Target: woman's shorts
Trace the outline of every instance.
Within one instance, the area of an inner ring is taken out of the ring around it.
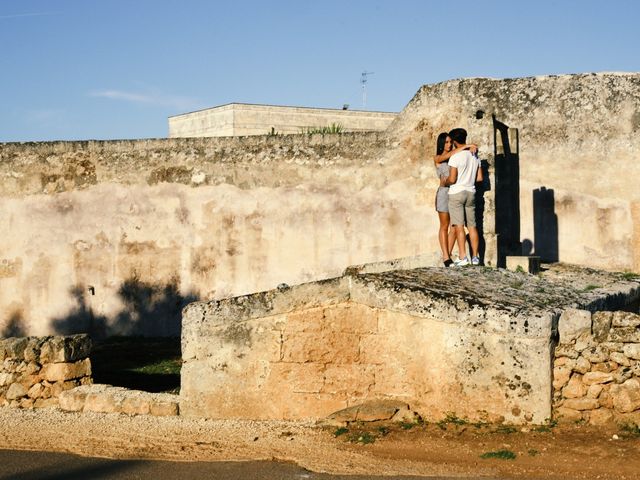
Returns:
[[[436,194],[436,212],[444,212],[449,213],[449,187],[439,187]]]

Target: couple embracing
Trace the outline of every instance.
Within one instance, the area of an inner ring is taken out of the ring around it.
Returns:
[[[483,181],[483,174],[477,155],[477,146],[472,144],[466,144],[467,131],[461,128],[457,128],[447,133],[441,133],[437,139],[436,153],[434,160],[440,184],[436,197],[436,209],[440,219],[439,239],[445,267],[454,266],[479,265],[479,234],[476,226],[475,203],[475,184]],[[465,225],[467,226],[471,248],[471,260],[466,252],[466,244]],[[451,255],[456,241],[458,245],[458,260],[452,262]]]

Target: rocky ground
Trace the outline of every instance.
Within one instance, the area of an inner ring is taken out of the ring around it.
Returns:
[[[281,460],[294,462],[312,471],[342,474],[476,476],[518,478],[635,479],[640,468],[640,431],[634,430],[593,428],[585,425],[555,426],[522,429],[508,426],[473,425],[455,417],[436,424],[401,424],[394,426],[351,427],[339,430],[335,427],[320,428],[311,424],[286,422],[218,421],[173,417],[129,416],[120,414],[64,413],[56,409],[28,410],[0,408],[0,448],[55,451],[113,458],[149,458],[182,461],[212,461]]]

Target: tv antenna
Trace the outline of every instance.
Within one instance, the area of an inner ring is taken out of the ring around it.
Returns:
[[[374,74],[376,72],[370,72],[366,70],[362,72],[360,82],[362,85],[362,106],[364,110],[366,107],[366,102],[367,98],[366,93],[367,76],[370,75]]]

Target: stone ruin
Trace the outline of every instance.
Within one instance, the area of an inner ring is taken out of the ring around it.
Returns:
[[[287,419],[320,419],[336,411],[366,402],[383,400],[406,402],[424,419],[440,419],[451,413],[471,420],[542,424],[554,417],[581,418],[595,422],[606,416],[610,420],[625,412],[639,414],[637,353],[640,316],[628,313],[604,313],[600,311],[636,308],[640,293],[640,280],[618,274],[556,264],[538,275],[483,268],[447,269],[419,266],[419,258],[349,268],[342,277],[222,300],[189,304],[183,311],[182,355],[180,410],[183,415],[216,418]],[[592,339],[591,311],[595,319],[611,318],[611,331],[603,333],[600,319],[594,325],[594,337],[609,342],[598,347]],[[577,382],[605,385],[601,389],[573,386]],[[561,396],[582,396],[580,403]],[[581,342],[568,346],[577,334]],[[578,369],[566,387],[572,369]],[[576,316],[582,320],[576,328]]]

